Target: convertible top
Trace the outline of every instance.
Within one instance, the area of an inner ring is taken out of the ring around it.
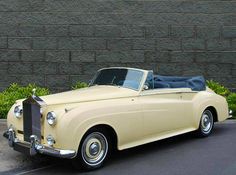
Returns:
[[[206,90],[206,85],[205,80],[203,76],[183,77],[175,76],[170,76],[154,75],[154,88],[190,88],[194,91],[201,91]]]

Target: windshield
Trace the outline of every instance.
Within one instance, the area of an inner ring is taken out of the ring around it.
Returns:
[[[119,86],[136,90],[140,90],[139,89],[143,75],[143,72],[138,70],[128,69],[123,69],[115,68],[113,69],[104,69],[99,71],[95,77],[91,85],[108,85]]]

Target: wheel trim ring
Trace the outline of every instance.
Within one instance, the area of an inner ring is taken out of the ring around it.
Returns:
[[[94,132],[94,133],[89,134],[84,141],[82,145],[81,154],[83,159],[85,163],[91,166],[95,166],[100,164],[105,158],[107,154],[108,150],[108,143],[106,138],[102,133],[98,132]],[[101,145],[100,149],[101,148],[96,155],[98,155],[99,156],[94,156],[94,158],[90,159],[88,155],[86,155],[86,146],[89,140],[92,140],[90,139],[95,140],[99,140],[100,143]],[[98,139],[102,139],[100,140]]]
[[[201,122],[201,126],[202,132],[206,134],[210,133],[211,129],[212,131],[213,123],[213,117],[212,113],[208,110],[206,110],[202,115]]]

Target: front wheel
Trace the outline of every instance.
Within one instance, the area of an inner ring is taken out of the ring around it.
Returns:
[[[103,165],[104,162],[107,157],[109,149],[109,141],[108,136],[105,132],[97,131],[92,131],[85,135],[85,136],[82,140],[80,147],[78,151],[77,156],[73,162],[72,162],[75,168],[80,169],[87,170],[91,170],[99,168]]]
[[[200,137],[206,137],[210,135],[213,129],[214,125],[214,118],[212,112],[210,110],[206,109],[203,113],[201,117],[201,118],[198,130],[197,131],[197,135]]]

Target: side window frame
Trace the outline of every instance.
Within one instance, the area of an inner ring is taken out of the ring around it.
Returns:
[[[143,84],[148,85],[148,89],[146,90],[153,90],[154,88],[154,76],[152,71],[149,71],[145,82],[145,83]]]

